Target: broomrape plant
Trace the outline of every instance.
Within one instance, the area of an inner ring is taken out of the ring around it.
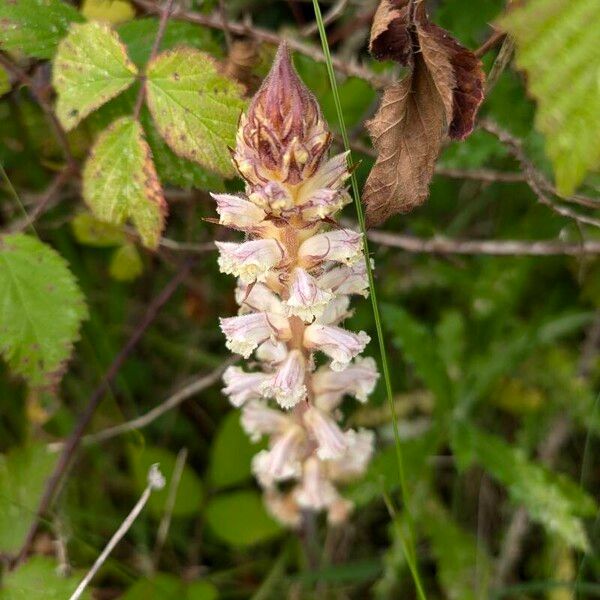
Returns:
[[[349,229],[338,227],[332,216],[351,200],[344,184],[349,175],[345,153],[328,158],[331,137],[315,98],[300,80],[292,65],[286,45],[280,47],[271,70],[239,124],[233,161],[246,186],[246,195],[213,194],[221,224],[245,233],[243,243],[218,242],[220,271],[238,277],[236,300],[240,307],[237,315],[219,320],[229,349],[248,359],[254,354],[251,371],[233,365],[224,373],[225,392],[233,406],[241,408],[241,424],[253,441],[268,435],[269,447],[254,456],[252,469],[264,491],[267,508],[280,522],[292,527],[300,526],[303,511],[327,511],[329,523],[342,523],[351,512],[352,503],[340,495],[335,485],[363,475],[373,451],[373,431],[342,429],[340,405],[346,394],[364,403],[379,378],[373,358],[359,358],[370,338],[365,332],[353,333],[340,325],[349,314],[350,295],[368,295],[368,284],[361,234]],[[282,490],[279,482],[293,482]]]

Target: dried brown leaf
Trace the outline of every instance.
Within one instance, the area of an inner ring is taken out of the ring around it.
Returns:
[[[436,159],[446,138],[463,139],[472,132],[476,112],[483,98],[483,72],[479,61],[472,52],[460,45],[448,32],[429,22],[422,2],[411,0],[382,0],[375,15],[371,33],[370,50],[377,59],[392,59],[411,69],[405,78],[385,90],[379,110],[367,126],[378,156],[364,188],[363,198],[367,208],[368,225],[377,225],[396,213],[407,212],[423,203],[427,197]]]

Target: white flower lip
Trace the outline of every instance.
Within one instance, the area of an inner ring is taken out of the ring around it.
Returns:
[[[231,351],[240,354],[245,358],[249,357],[259,344],[269,339],[276,337],[284,339],[290,335],[288,320],[280,316],[261,312],[220,319],[220,326],[227,339],[226,344]]]
[[[269,408],[264,401],[252,400],[244,405],[242,409],[241,424],[244,431],[248,434],[252,441],[256,442],[264,435],[271,435],[283,432],[288,426],[289,422],[287,417],[279,411]]]
[[[315,279],[305,270],[301,268],[295,268],[292,274],[292,280],[289,289],[289,298],[284,302],[289,315],[298,316],[306,322],[311,322],[316,318],[322,315],[324,310],[334,297],[329,291],[320,287]]]
[[[314,457],[310,457],[304,464],[303,475],[301,483],[296,489],[294,495],[299,505],[304,508],[314,510],[322,510],[332,505],[339,497],[337,491],[330,481],[328,480],[318,459]]]
[[[349,229],[338,229],[323,233],[319,233],[306,240],[300,247],[298,254],[298,260],[301,265],[307,267],[326,261],[338,262],[350,265],[362,259],[362,234]]]
[[[238,408],[251,400],[255,400],[262,397],[260,390],[261,384],[269,378],[269,374],[260,372],[252,373],[245,372],[241,367],[231,366],[224,371],[223,380],[226,386],[223,391],[229,398],[232,405]]]
[[[217,203],[217,211],[220,217],[219,222],[223,225],[242,229],[255,227],[263,221],[266,215],[265,211],[249,200],[242,197],[230,194],[210,194]]]
[[[287,409],[291,408],[306,397],[307,391],[305,383],[306,362],[304,357],[299,350],[293,350],[288,353],[286,358],[272,377],[261,383],[261,391],[265,397],[273,397],[282,408]]]
[[[243,243],[223,242],[215,242],[220,254],[218,261],[221,272],[239,277],[242,282],[251,283],[257,280],[263,280],[269,271],[273,269],[284,258],[284,250],[275,239],[268,238],[248,241]]]
[[[316,440],[318,445],[317,454],[322,460],[341,458],[347,449],[347,441],[345,436],[335,421],[328,414],[311,405],[305,412],[303,416],[304,422]]]
[[[318,282],[321,287],[330,289],[337,294],[358,294],[367,297],[369,285],[364,259],[350,266],[342,265],[334,267],[326,271],[318,278]]]
[[[307,348],[321,351],[332,359],[331,368],[334,371],[342,371],[353,358],[363,351],[370,340],[370,337],[365,332],[361,331],[357,334],[335,326],[330,326],[317,323],[313,323],[307,327],[304,333],[304,344]]]

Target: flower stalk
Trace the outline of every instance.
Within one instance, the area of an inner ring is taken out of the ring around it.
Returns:
[[[254,353],[253,372],[230,366],[224,374],[225,392],[234,406],[242,409],[241,424],[253,441],[268,436],[268,449],[257,453],[252,462],[253,473],[264,490],[267,507],[278,520],[292,527],[300,526],[302,511],[326,511],[332,525],[347,520],[353,505],[341,496],[336,485],[363,475],[373,451],[373,432],[342,429],[343,416],[339,406],[347,395],[364,403],[379,379],[374,360],[360,357],[370,338],[365,332],[350,332],[341,326],[350,313],[350,296],[368,294],[368,282],[361,233],[338,226],[333,217],[351,199],[344,184],[349,176],[345,153],[328,158],[331,137],[315,98],[299,79],[285,45],[280,46],[272,68],[240,123],[232,161],[246,184],[246,195],[214,194],[220,224],[244,232],[245,240],[239,243],[218,242],[220,270],[238,277],[236,299],[240,308],[237,316],[220,319],[228,349],[248,359]]]

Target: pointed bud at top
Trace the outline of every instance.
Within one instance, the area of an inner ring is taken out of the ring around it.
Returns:
[[[287,44],[281,43],[270,72],[252,101],[247,114],[241,119],[234,159],[242,176],[252,184],[264,183],[264,179],[274,179],[294,186],[313,174],[318,167],[330,143],[330,137],[316,100],[300,79],[292,64]]]

